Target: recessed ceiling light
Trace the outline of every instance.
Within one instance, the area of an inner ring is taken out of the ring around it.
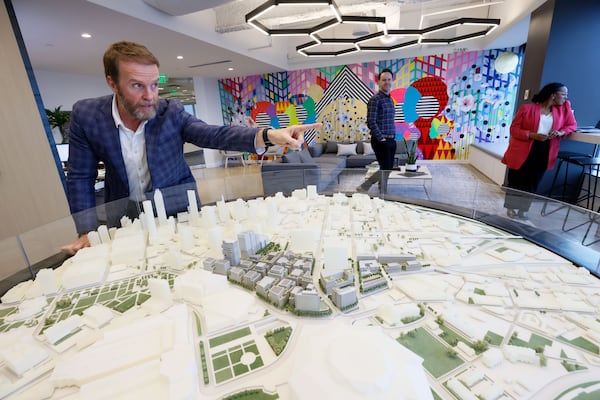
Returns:
[[[87,33],[82,33],[81,36],[83,38],[91,38],[92,36],[91,34]]]
[[[184,57],[180,55],[176,57],[178,60],[182,60],[183,58]]]
[[[232,71],[235,69],[233,67],[229,67],[228,70],[228,71]]]

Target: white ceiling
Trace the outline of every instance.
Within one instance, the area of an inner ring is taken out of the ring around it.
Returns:
[[[517,46],[526,41],[530,13],[546,0],[335,0],[342,14],[349,15],[383,16],[389,29],[418,29],[461,17],[501,18],[501,26],[486,37],[444,46],[421,46],[389,53],[365,53],[327,58],[308,58],[296,53],[296,46],[309,41],[309,37],[268,37],[245,24],[245,15],[265,1],[259,0],[198,1],[194,0],[12,0],[15,11],[32,64],[35,69],[102,76],[102,54],[112,42],[127,40],[143,43],[160,59],[162,72],[173,78],[181,78],[194,76],[220,78],[253,75],[269,72],[300,69],[468,50]],[[292,19],[282,14],[290,12],[281,8],[264,16],[266,22],[279,28],[297,26],[313,17],[314,8],[294,9]],[[352,35],[352,28],[337,28],[328,35]],[[86,31],[93,37],[85,40],[79,36]],[[458,8],[462,10],[455,12],[446,11]],[[175,59],[179,55],[183,56],[182,60]]]

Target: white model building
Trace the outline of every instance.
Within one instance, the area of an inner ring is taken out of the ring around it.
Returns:
[[[4,321],[22,321],[27,319],[41,312],[48,304],[46,299],[43,295],[39,297],[37,297],[24,300],[18,305],[18,311],[4,317]]]
[[[175,298],[187,301],[193,304],[201,304],[203,298],[210,295],[223,291],[227,286],[227,282],[225,277],[218,274],[213,274],[207,271],[199,269],[187,271],[185,274],[180,275],[175,278],[173,288]]]
[[[256,253],[260,248],[264,247],[264,241],[265,240],[261,241],[259,236],[252,231],[243,231],[237,235],[240,251],[242,257],[248,257]]]
[[[359,265],[359,271],[362,275],[374,273],[379,271],[381,267],[379,263],[378,263],[376,259],[372,258],[373,259],[366,259],[360,260],[358,261]]]
[[[41,269],[36,273],[35,283],[39,284],[43,294],[47,295],[55,293],[59,290],[59,281],[55,270],[51,269]]]
[[[217,260],[211,257],[207,257],[202,261],[202,265],[205,270],[213,272],[214,268],[216,261]]]
[[[322,254],[322,262],[326,269],[332,272],[344,270],[344,269],[348,268],[349,264],[348,258],[350,257],[349,248],[347,241],[341,238],[340,238],[326,240],[323,245]]]
[[[224,259],[220,260],[216,260],[214,264],[213,273],[221,275],[227,275],[228,271],[231,266],[230,261],[227,259]]]
[[[308,226],[303,228],[294,229],[290,231],[290,237],[291,249],[295,251],[302,252],[316,252],[319,241],[320,235],[320,226]]]
[[[293,270],[289,273],[287,277],[291,280],[297,284],[300,282],[300,278],[304,275],[304,271],[301,269],[295,268],[297,269],[291,269]]]
[[[84,311],[82,317],[85,325],[89,326],[93,328],[99,328],[105,325],[113,319],[114,315],[112,310],[102,305],[98,304],[94,304],[94,305]]]
[[[471,388],[479,382],[484,379],[484,374],[482,370],[478,369],[470,369],[458,375],[458,379],[462,382],[468,387]]]
[[[197,398],[198,394],[197,368],[194,361],[194,344],[189,333],[188,309],[186,305],[177,305],[162,314],[145,318],[122,327],[105,332],[103,339],[91,346],[63,360],[54,368],[50,380],[55,387],[76,386],[81,388],[80,396],[87,399],[115,398],[117,394],[123,398],[170,399],[182,399]],[[146,398],[145,382],[153,389]],[[161,393],[169,393],[165,398]]]
[[[422,359],[385,334],[377,327],[356,326],[351,327],[333,320],[326,330],[305,326],[295,352],[297,356],[289,380],[289,384],[293,399],[361,400],[365,399],[392,400],[402,399],[411,400],[429,400],[433,398],[422,364]]]
[[[352,284],[351,286],[347,286],[343,288],[334,287],[332,291],[332,300],[336,307],[342,309],[347,307],[357,302],[357,294],[356,289]]]
[[[401,324],[403,318],[408,318],[415,317],[415,318],[420,316],[420,309],[417,304],[413,303],[409,303],[396,305],[387,303],[381,305],[377,308],[376,315],[382,319],[386,324],[390,325],[394,325]]]
[[[456,350],[457,350],[466,356],[466,357],[470,359],[476,356],[476,353],[474,349],[465,343],[461,341],[459,341],[456,346]]]
[[[268,273],[268,276],[279,279],[283,279],[287,274],[287,272],[286,268],[280,265],[276,265],[272,267],[271,267]]]
[[[269,276],[264,276],[261,280],[257,282],[255,288],[256,292],[265,298],[268,296],[268,292],[271,287],[278,281],[274,278]]]
[[[242,283],[246,270],[243,269],[239,267],[233,267],[228,270],[227,275],[229,279],[240,284]]]
[[[49,358],[49,353],[37,342],[29,335],[15,335],[14,340],[10,343],[5,342],[0,350],[0,358],[4,363],[16,376],[21,377],[28,371]]]
[[[481,391],[480,395],[483,400],[495,400],[499,399],[503,396],[504,392],[504,388],[501,384],[497,383],[490,385],[483,390]]]
[[[452,378],[447,381],[447,385],[450,390],[461,400],[479,400],[477,396],[467,387],[456,378]]]
[[[177,250],[167,250],[162,256],[164,263],[164,265],[171,269],[179,271],[183,270],[186,266],[186,262],[181,252]]]
[[[157,314],[167,309],[172,306],[173,300],[168,280],[151,278],[147,280],[151,296],[152,297],[142,304],[142,308],[152,314]]]
[[[253,267],[254,270],[259,273],[263,276],[267,275],[269,265],[263,262],[257,262]]]
[[[347,269],[343,271],[337,271],[333,272],[328,270],[323,270],[320,278],[319,279],[322,286],[325,290],[325,295],[330,295],[334,287],[343,287],[354,284],[354,274],[351,269]]]
[[[361,283],[363,290],[363,292],[367,292],[373,288],[377,287],[378,288],[387,288],[387,281],[382,275],[378,274],[374,275],[371,275],[362,279],[362,283]]]
[[[109,265],[109,261],[106,257],[93,260],[88,260],[80,262],[73,262],[62,274],[62,287],[68,290],[75,288],[93,284],[98,284],[104,281]]]
[[[232,266],[236,266],[240,263],[241,255],[239,244],[238,240],[223,240],[222,245],[222,249],[223,255],[228,262]]]
[[[468,340],[472,342],[479,340],[483,340],[487,332],[487,328],[484,326],[477,325],[473,323],[469,316],[453,307],[447,307],[443,313],[443,316],[446,322],[451,325],[465,335]]]
[[[314,290],[303,290],[295,295],[295,308],[300,311],[307,311],[318,312],[320,309],[320,302],[321,302],[319,294]]]
[[[154,204],[157,212],[157,216],[159,225],[163,226],[167,224],[167,216],[165,208],[164,200],[161,192],[160,189],[156,189],[154,195]]]
[[[300,286],[296,286],[292,288],[289,293],[289,300],[288,298],[289,303],[295,307],[295,297],[304,290],[306,289]]]
[[[196,196],[196,192],[193,190],[189,190],[187,191],[188,203],[188,211],[193,221],[198,219],[198,205]],[[210,211],[212,211],[214,216],[214,209],[208,210],[209,207],[203,207],[202,212],[203,210],[202,217],[206,217],[204,212],[206,208],[207,215]]]
[[[268,291],[268,298],[272,303],[278,307],[283,307],[286,303],[289,297],[289,290],[287,290],[281,286],[272,286]]]
[[[56,344],[60,340],[82,326],[83,322],[79,315],[72,315],[66,319],[58,322],[44,331],[44,335],[47,341],[52,344]]]
[[[507,360],[513,363],[517,363],[518,362],[530,364],[535,364],[539,363],[539,359],[534,349],[519,346],[509,345],[503,345],[502,350],[504,356]]]
[[[144,231],[140,229],[138,229],[131,227],[118,229],[115,233],[115,237],[111,243],[111,264],[125,264],[135,266],[140,266],[145,264],[145,260],[147,244],[146,237]]]
[[[293,280],[286,278],[282,278],[277,284],[277,285],[285,288],[286,289],[291,289],[294,285],[295,287],[295,283]]]
[[[256,284],[262,277],[259,273],[253,270],[251,270],[246,272],[242,279],[242,283],[244,286],[253,290]]]
[[[400,280],[394,280],[394,286],[403,292],[412,299],[422,301],[447,301],[452,299],[455,292],[448,284],[440,279],[433,280],[426,276],[414,275],[409,275]]]
[[[178,224],[177,228],[180,246],[181,250],[186,252],[192,250],[194,246],[194,240],[192,228],[188,225]]]

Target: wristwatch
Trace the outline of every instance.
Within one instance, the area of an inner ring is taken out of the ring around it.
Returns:
[[[273,143],[269,140],[268,135],[268,131],[272,128],[264,128],[262,132],[262,138],[265,145],[267,147],[273,146]]]

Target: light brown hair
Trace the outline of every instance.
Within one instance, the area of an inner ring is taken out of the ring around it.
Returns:
[[[122,41],[113,44],[105,51],[103,58],[105,76],[110,76],[115,83],[118,83],[119,74],[119,70],[118,66],[120,61],[132,61],[146,65],[154,65],[159,66],[159,60],[144,46],[137,43],[126,41]]]

